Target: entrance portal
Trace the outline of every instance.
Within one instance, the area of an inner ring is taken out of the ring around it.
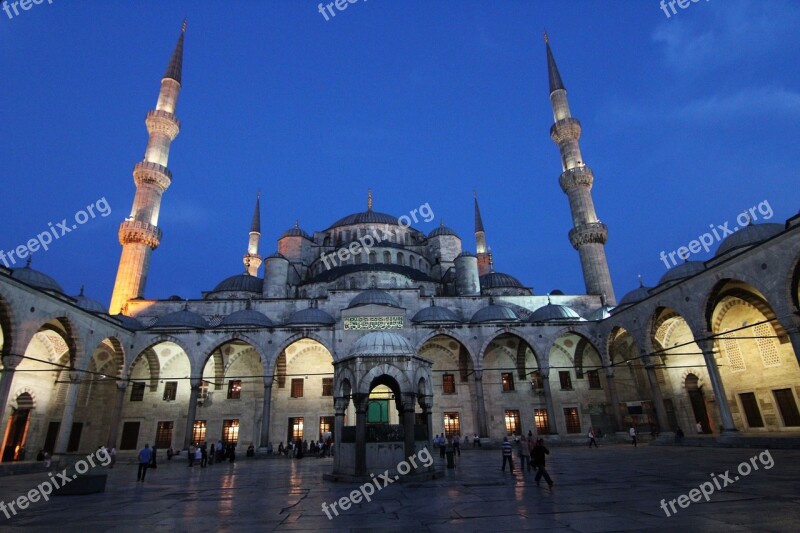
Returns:
[[[6,433],[5,445],[2,456],[2,462],[21,461],[25,459],[26,451],[24,446],[30,419],[30,415],[34,406],[33,399],[29,393],[26,392],[19,395],[16,400],[17,406],[9,420]]]
[[[698,386],[698,377],[694,374],[689,374],[685,380],[685,386],[690,399],[694,415],[694,423],[700,422],[704,433],[710,433],[712,432],[707,410],[702,388]]]

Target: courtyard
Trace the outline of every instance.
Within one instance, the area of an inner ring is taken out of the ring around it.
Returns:
[[[769,450],[767,462],[763,449],[731,449],[612,444],[595,448],[552,446],[547,465],[555,487],[537,486],[532,472],[521,472],[515,455],[515,474],[500,471],[500,450],[465,448],[454,470],[446,470],[443,478],[423,483],[394,483],[375,491],[371,501],[358,503],[329,520],[321,508],[355,491],[357,484],[322,482],[322,474],[331,470],[332,459],[241,458],[235,463],[215,464],[204,469],[187,467],[185,456],[160,462],[157,469],[148,471],[145,483],[136,482],[136,465],[122,461],[109,471],[105,494],[51,497],[50,502],[38,501],[9,520],[1,516],[3,530],[50,531],[354,531],[460,531],[542,530],[565,531],[796,531],[800,520],[800,460],[800,450]],[[716,478],[722,487],[726,470],[732,483],[703,499],[666,516],[660,500],[671,501]],[[46,473],[3,477],[0,500],[10,502],[47,479]],[[733,481],[741,462],[760,467]],[[438,454],[433,455],[438,465],[445,464]]]

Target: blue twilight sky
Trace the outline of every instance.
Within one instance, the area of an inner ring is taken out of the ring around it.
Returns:
[[[658,253],[673,251],[716,225],[736,226],[736,214],[759,203],[779,223],[798,212],[800,196],[794,159],[800,134],[799,3],[791,0],[715,0],[693,3],[668,19],[655,0],[596,1],[358,0],[326,22],[314,1],[98,0],[47,0],[10,18],[0,10],[0,136],[4,145],[0,155],[0,249],[8,251],[103,197],[112,214],[92,219],[35,254],[32,266],[55,277],[71,295],[85,283],[87,295],[109,302],[119,257],[117,226],[129,214],[134,193],[131,169],[142,158],[147,138],[143,117],[155,104],[160,82],[184,17],[188,16],[182,88],[177,113],[183,124],[168,161],[175,179],[163,199],[160,222],[165,237],[152,259],[146,297],[197,297],[225,277],[240,273],[255,196],[262,190],[262,256],[275,251],[277,238],[298,219],[306,231],[322,230],[346,214],[366,210],[367,188],[373,187],[375,210],[400,216],[427,202],[435,213],[435,222],[415,226],[427,233],[443,220],[460,234],[465,248],[474,251],[472,189],[477,188],[496,269],[514,275],[540,295],[557,288],[571,294],[585,291],[579,261],[566,236],[572,224],[567,201],[559,186],[560,157],[548,134],[552,122],[542,30],[547,27],[574,114],[583,123],[582,151],[595,176],[593,195],[600,219],[609,226],[608,260],[618,298],[636,286],[638,273],[651,286],[667,271]]]

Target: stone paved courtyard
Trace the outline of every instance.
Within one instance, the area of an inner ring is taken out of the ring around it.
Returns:
[[[183,460],[163,461],[156,470],[149,470],[145,484],[136,482],[136,465],[120,463],[110,471],[105,494],[53,497],[49,502],[39,501],[9,520],[0,513],[0,530],[53,531],[265,531],[276,530],[309,531],[429,531],[442,532],[530,530],[577,531],[798,531],[800,525],[800,450],[770,450],[775,466],[767,471],[756,461],[760,468],[712,495],[710,502],[693,503],[668,519],[660,506],[661,499],[674,499],[729,469],[733,478],[739,464],[764,451],[757,449],[683,448],[615,445],[598,448],[552,447],[548,467],[556,484],[552,489],[536,486],[532,474],[500,472],[500,451],[465,449],[456,469],[448,471],[443,479],[421,483],[391,484],[374,495],[372,502],[357,504],[330,521],[320,508],[323,502],[330,503],[352,491],[357,485],[321,482],[321,475],[330,469],[331,459],[253,459],[189,469]],[[1,477],[0,498],[7,503],[48,478],[44,473]]]

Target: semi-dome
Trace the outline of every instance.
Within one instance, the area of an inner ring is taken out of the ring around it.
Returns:
[[[659,281],[659,285],[674,281],[684,279],[701,272],[706,269],[702,261],[686,261],[686,262],[679,264],[666,272]]]
[[[250,292],[258,294],[261,294],[263,289],[263,279],[258,277],[247,274],[239,274],[227,278],[218,284],[217,285],[212,292],[230,291],[233,292]]]
[[[715,253],[715,257],[726,253],[736,248],[753,245],[770,238],[783,231],[784,227],[782,224],[774,223],[754,223],[747,226],[738,228],[736,232],[726,238],[720,245]]]
[[[502,305],[491,304],[477,311],[470,320],[471,323],[504,322],[519,321],[519,318],[513,309]]]
[[[496,272],[492,272],[481,276],[479,279],[481,289],[508,288],[524,288],[522,284],[514,277],[507,274]]]
[[[144,326],[136,319],[132,317],[121,314],[113,315],[110,317],[116,320],[125,328],[132,331],[138,331],[144,329]]]
[[[414,323],[458,323],[460,321],[454,312],[447,308],[439,306],[433,305],[422,309],[415,314],[411,320]]]
[[[530,319],[533,322],[564,321],[585,321],[581,316],[570,307],[563,305],[548,303],[548,304],[536,310],[531,314]]]
[[[251,309],[243,309],[230,314],[223,319],[219,325],[219,327],[241,326],[253,326],[270,328],[275,326],[274,325],[271,319],[262,313]]]
[[[400,304],[395,298],[385,291],[377,289],[370,289],[362,292],[352,299],[348,308],[352,308],[360,306],[372,304],[399,308]]]
[[[396,333],[383,331],[377,331],[368,333],[356,341],[350,352],[349,356],[357,356],[374,355],[378,356],[397,355],[415,355],[415,350],[411,343],[404,337]]]
[[[95,313],[108,313],[108,309],[100,302],[94,299],[87,297],[83,294],[83,286],[79,294],[74,297],[77,306],[87,311]]]
[[[208,323],[202,316],[187,309],[182,310],[164,315],[158,318],[151,328],[183,328],[204,329],[208,328]]]
[[[441,225],[433,230],[429,233],[428,238],[440,236],[452,236],[459,237],[454,230],[446,226],[442,223]]]
[[[11,274],[14,278],[27,284],[42,290],[64,293],[62,287],[51,277],[30,267],[30,259],[24,267],[12,269]]]
[[[604,305],[585,316],[586,320],[591,321],[600,321],[610,317],[611,315],[611,311],[615,308],[612,306]]]
[[[398,218],[391,215],[371,210],[363,212],[351,214],[338,220],[327,229],[333,229],[339,227],[358,224],[381,224],[398,225]]]
[[[626,294],[619,302],[618,306],[628,305],[636,303],[642,301],[650,296],[649,291],[653,288],[649,287],[641,286],[636,289]]]
[[[291,315],[286,323],[287,326],[298,325],[331,325],[335,324],[334,318],[328,313],[317,308],[308,308],[297,311]]]

